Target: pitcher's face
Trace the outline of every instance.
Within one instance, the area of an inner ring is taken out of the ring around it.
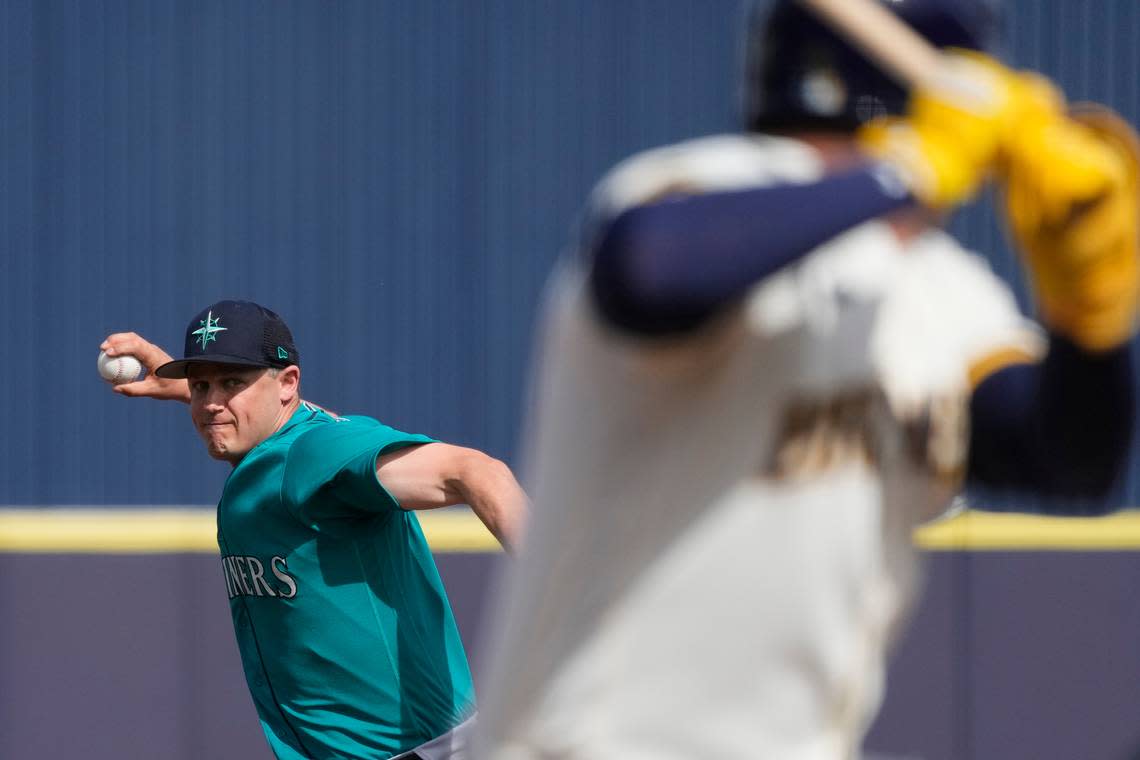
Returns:
[[[272,372],[265,368],[226,364],[200,364],[190,368],[187,373],[191,396],[190,409],[195,428],[204,441],[209,455],[235,465],[252,449],[282,426],[291,412],[298,385],[299,371],[295,366]]]

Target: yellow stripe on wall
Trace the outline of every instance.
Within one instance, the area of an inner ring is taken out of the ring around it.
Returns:
[[[116,554],[166,553],[218,553],[214,510],[197,508],[137,509],[78,509],[47,508],[43,509],[0,509],[0,552],[23,553],[85,553]],[[500,549],[497,542],[470,510],[446,510],[417,513],[423,529],[433,551],[443,553],[491,552]]]
[[[85,553],[116,554],[165,553],[218,553],[213,509],[191,508],[141,509],[82,509],[46,508],[42,509],[0,509],[0,552],[25,553]],[[1140,549],[1140,511],[1129,510],[1098,518],[1062,518],[967,511],[919,527],[914,534],[916,546],[930,551],[1119,551]],[[417,513],[432,550],[439,553],[474,553],[499,551],[499,544],[468,509],[448,509]]]
[[[969,550],[976,551],[1037,551],[1054,550],[1077,551],[1119,551],[1140,549],[1140,511],[1128,510],[1102,517],[1088,518],[1050,517],[1021,514],[989,513],[977,511],[965,511],[945,519],[926,524],[915,531],[915,544],[923,549],[939,551]]]
[[[218,552],[213,512],[200,509],[109,510],[97,509],[50,509],[37,510],[0,510],[0,550],[10,552],[107,553]]]

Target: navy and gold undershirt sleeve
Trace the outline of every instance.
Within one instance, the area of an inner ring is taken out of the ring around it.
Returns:
[[[989,510],[1026,509],[1024,502],[1012,496],[1029,492],[1042,498],[1031,507],[1036,511],[1059,514],[1099,514],[1111,508],[1109,499],[1131,445],[1135,413],[1134,387],[1135,383],[1131,345],[1126,343],[1110,351],[1093,353],[1056,334],[1050,334],[1048,353],[1040,363],[1014,363],[983,378],[972,395],[970,410],[971,429],[967,475],[970,488],[979,495],[970,502]]]
[[[630,208],[603,226],[596,234],[589,283],[601,315],[614,326],[646,335],[662,335],[692,330],[725,305],[741,297],[755,283],[852,227],[915,202],[885,165],[870,165],[805,184],[791,184],[679,197]]]

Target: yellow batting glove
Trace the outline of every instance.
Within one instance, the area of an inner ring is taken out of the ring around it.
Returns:
[[[1041,115],[1040,119],[1027,119],[1003,149],[1006,217],[1029,271],[1043,322],[1089,350],[1107,350],[1122,344],[1134,335],[1140,292],[1140,141],[1130,126],[1109,110],[1100,108],[1069,117]]]
[[[967,201],[975,194],[997,163],[1009,131],[1015,126],[1021,106],[1018,75],[995,60],[979,53],[954,52],[947,55],[948,63],[944,76],[912,93],[906,116],[874,120],[861,128],[857,138],[867,153],[898,167],[918,200],[931,208],[946,209]]]
[[[1119,155],[1090,129],[1069,118],[1062,96],[1046,79],[1035,75],[1025,75],[1018,83],[1019,112],[1015,128],[1010,131],[1002,148],[1001,172],[1007,180],[1016,180],[1019,189],[1035,200],[1016,209],[1021,213],[1035,218],[1026,222],[1049,221],[1056,223],[1068,215],[1074,203],[1096,197],[1123,169]]]

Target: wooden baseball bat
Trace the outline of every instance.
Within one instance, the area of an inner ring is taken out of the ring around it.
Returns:
[[[801,4],[867,56],[901,84],[909,88],[933,81],[943,67],[943,55],[912,29],[875,0],[798,0]]]

